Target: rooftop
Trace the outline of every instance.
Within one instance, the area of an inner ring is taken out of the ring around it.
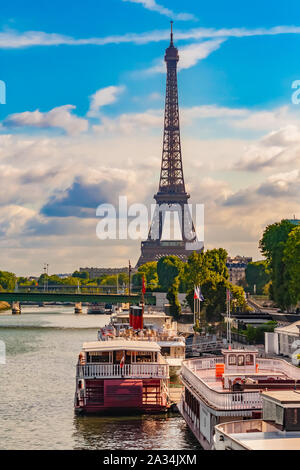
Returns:
[[[246,449],[251,450],[299,450],[300,444],[300,432],[294,432],[275,431],[271,432],[251,432],[232,434],[228,435],[245,446]]]
[[[284,405],[298,405],[300,408],[300,393],[299,391],[289,390],[283,390],[281,391],[266,391],[262,392],[262,397],[271,399],[271,400],[281,404]]]
[[[141,351],[160,352],[160,346],[156,342],[150,341],[149,342],[145,341],[133,341],[121,339],[116,340],[106,341],[99,341],[89,342],[83,343],[83,351],[87,352],[94,351],[109,351],[113,350],[117,351],[121,350],[134,351]]]
[[[293,323],[283,327],[279,327],[275,328],[275,332],[290,334],[300,335],[300,329],[299,331],[300,325],[300,320]]]

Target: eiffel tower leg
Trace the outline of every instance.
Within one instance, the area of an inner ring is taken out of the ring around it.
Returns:
[[[161,240],[162,232],[163,222],[162,218],[163,220],[163,215],[161,211],[159,211],[159,240]]]

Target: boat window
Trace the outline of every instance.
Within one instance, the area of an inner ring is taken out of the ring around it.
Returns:
[[[110,362],[109,359],[109,352],[90,352],[88,355],[88,362],[95,363],[106,363]]]
[[[151,352],[137,352],[136,361],[137,362],[144,362],[142,363],[148,362],[152,362],[152,356]]]
[[[229,354],[228,363],[230,365],[236,365],[236,355],[231,354],[230,356]]]
[[[247,354],[245,358],[245,361],[246,365],[253,365],[254,363],[254,359],[252,354]]]
[[[170,347],[162,347],[161,349],[161,353],[163,356],[168,355],[170,355]]]
[[[285,423],[286,431],[299,431],[300,429],[300,409],[298,408],[287,408],[285,414],[286,412],[286,418]]]
[[[244,364],[244,355],[239,355],[238,358],[238,366],[243,366]]]

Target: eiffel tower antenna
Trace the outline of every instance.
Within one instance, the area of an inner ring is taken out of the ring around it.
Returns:
[[[193,222],[189,210],[185,210],[190,195],[186,192],[183,171],[181,147],[178,96],[177,73],[177,64],[179,60],[178,49],[174,46],[173,29],[173,21],[171,21],[170,44],[165,53],[164,59],[166,63],[167,72],[163,140],[162,157],[158,192],[154,196],[156,203],[155,211],[147,240],[142,242],[141,247],[141,255],[138,261],[137,266],[149,261],[157,261],[160,257],[173,254],[186,261],[189,255],[194,251],[203,251],[203,244],[198,242]],[[179,222],[182,236],[180,240],[162,240],[163,228],[166,211],[166,206],[170,207],[174,206],[178,213]],[[194,243],[195,248],[187,247],[187,243]]]

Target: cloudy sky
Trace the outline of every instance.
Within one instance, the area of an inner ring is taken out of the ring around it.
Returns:
[[[96,207],[102,203],[116,203],[119,195],[126,195],[130,204],[144,202],[150,205],[158,188],[161,154],[165,80],[164,52],[169,40],[169,20],[174,20],[174,39],[180,55],[178,75],[183,161],[186,184],[192,203],[205,203],[205,248],[225,247],[231,255],[243,254],[259,260],[258,241],[266,224],[296,215],[299,219],[300,106],[292,102],[293,82],[300,79],[300,24],[297,20],[298,2],[273,0],[271,9],[268,1],[242,2],[235,0],[209,2],[170,0],[101,0],[29,1],[17,0],[1,4],[0,31],[0,77],[2,89],[0,109],[0,269],[13,271],[19,274],[39,274],[45,262],[49,263],[49,273],[71,272],[81,266],[123,266],[138,261],[140,240],[100,241],[96,235]],[[3,81],[6,86],[6,104],[3,103]]]

